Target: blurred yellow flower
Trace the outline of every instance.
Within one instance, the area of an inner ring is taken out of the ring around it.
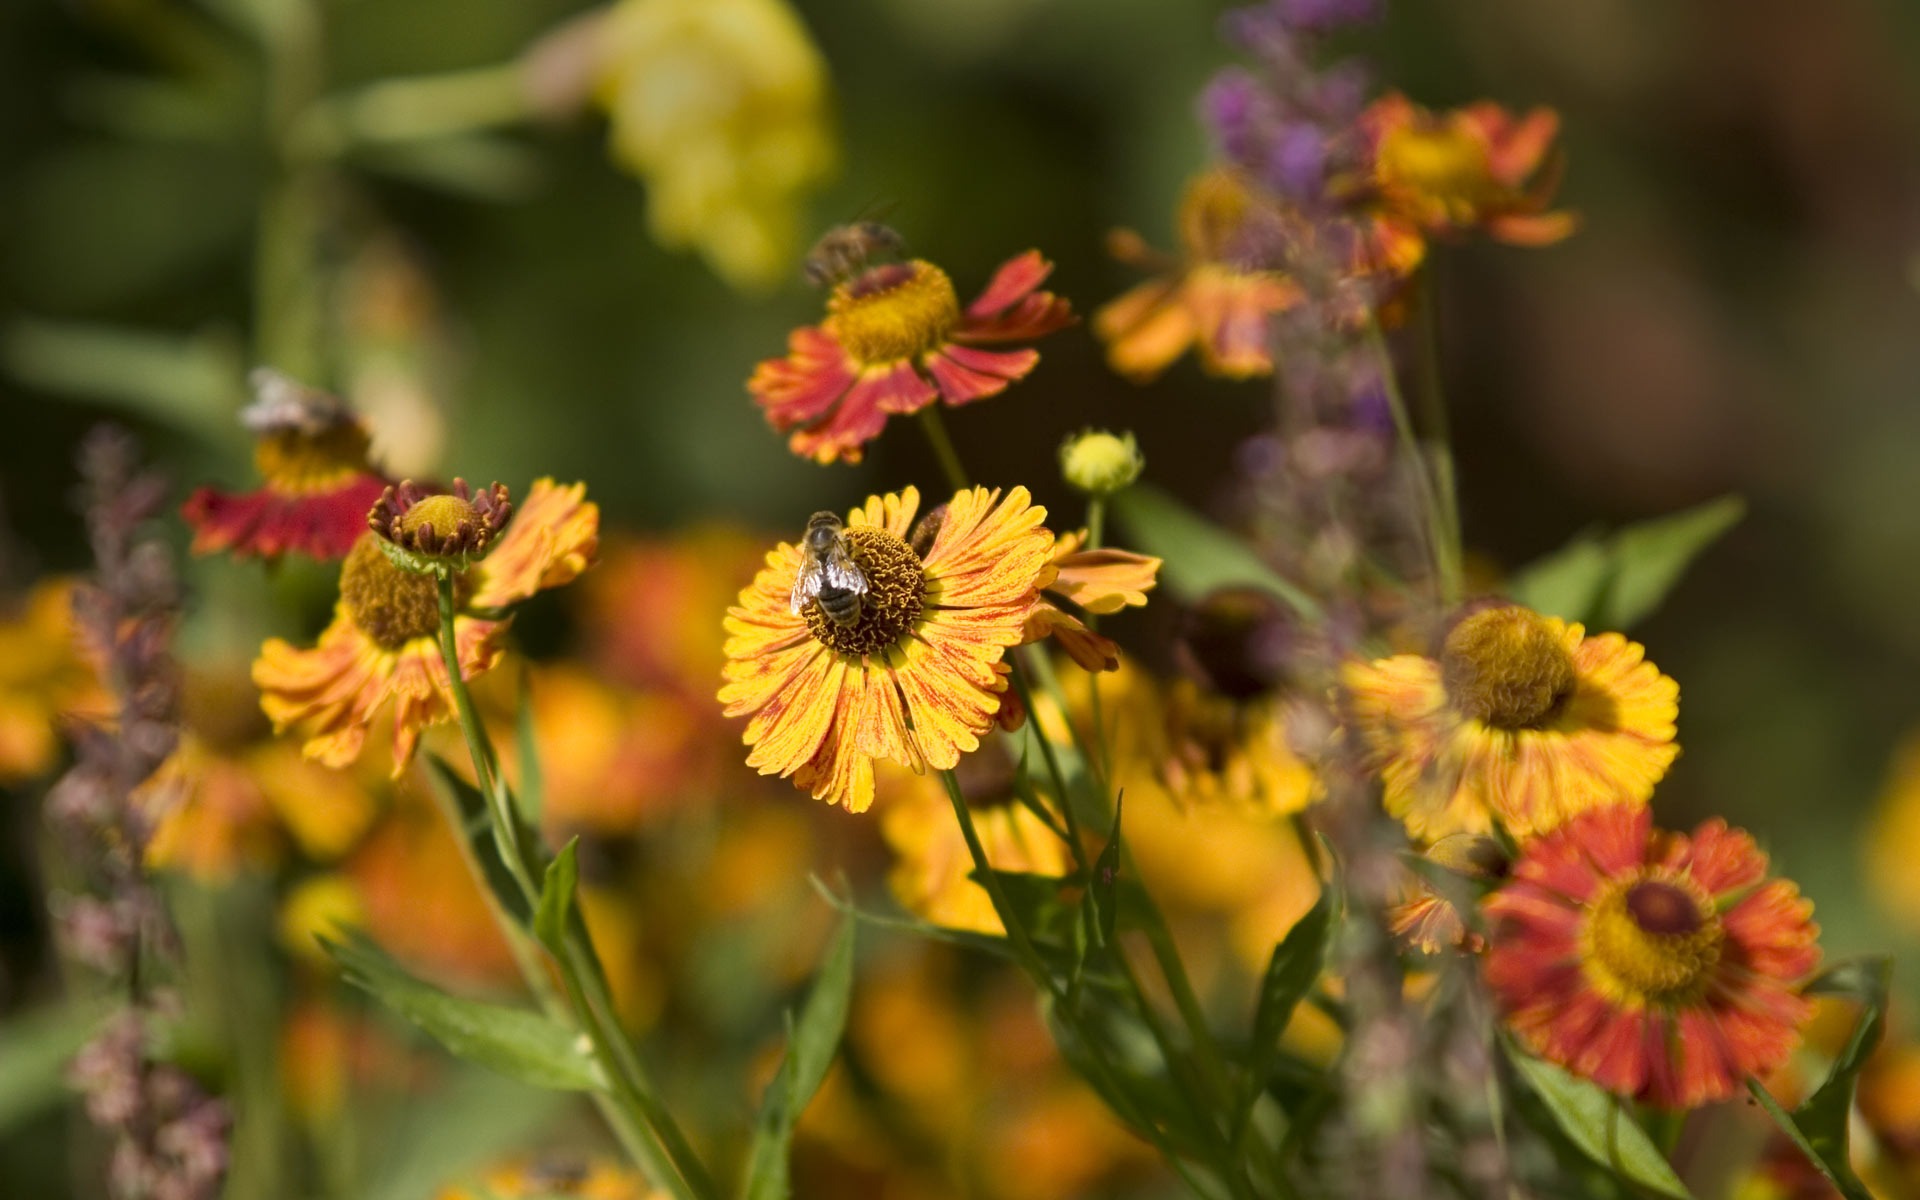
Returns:
[[[361,893],[352,880],[340,873],[325,873],[307,878],[294,886],[281,903],[278,931],[282,944],[297,957],[318,966],[325,966],[329,960],[317,939],[322,937],[338,941],[346,931],[362,927],[366,923],[365,906]]]
[[[780,0],[620,0],[610,11],[600,32],[597,96],[611,118],[612,154],[647,182],[653,236],[670,248],[695,248],[730,285],[745,289],[770,288],[789,267],[797,252],[803,198],[833,170],[837,150],[829,127],[827,65],[793,9]]]
[[[64,714],[105,716],[106,700],[94,672],[82,654],[72,616],[73,582],[56,578],[37,583],[16,611],[0,611],[0,784],[29,779],[44,773],[53,765],[59,750],[57,719]]]
[[[656,1194],[637,1174],[609,1163],[562,1156],[536,1158],[489,1170],[476,1186],[452,1186],[439,1193],[439,1200],[515,1200],[519,1198],[597,1200],[644,1200]]]
[[[1910,736],[1896,754],[1883,795],[1865,833],[1864,850],[1868,880],[1872,893],[1884,911],[1911,930],[1920,930],[1920,874],[1913,871],[1913,854],[1920,845],[1920,734]]]

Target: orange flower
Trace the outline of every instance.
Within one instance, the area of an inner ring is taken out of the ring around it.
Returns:
[[[701,723],[704,714],[670,694],[612,688],[577,667],[563,665],[537,671],[531,685],[532,718],[541,756],[544,788],[543,823],[561,841],[572,832],[619,836],[654,825],[693,798],[711,796],[718,740]]]
[[[916,770],[952,768],[994,722],[1006,687],[1005,650],[1021,642],[1043,586],[1055,577],[1050,555],[1054,540],[1026,489],[961,491],[948,505],[922,553],[908,543],[920,497],[912,488],[875,498],[851,514],[843,538],[868,587],[854,621],[844,624],[827,615],[816,600],[793,604],[804,551],[790,542],[777,547],[726,617],[726,684],[718,693],[728,717],[751,717],[742,739],[753,748],[746,762],[764,774],[779,774],[817,797],[858,812],[868,808],[873,798],[873,759],[887,758]]]
[[[1389,93],[1373,103],[1358,121],[1370,172],[1366,185],[1382,216],[1403,226],[1404,235],[1456,236],[1476,228],[1510,244],[1536,246],[1558,241],[1571,234],[1577,221],[1571,213],[1547,211],[1559,182],[1560,162],[1551,152],[1559,121],[1552,109],[1537,108],[1518,119],[1493,103],[1482,102],[1439,114],[1420,108],[1398,93]]]
[[[634,687],[666,690],[706,700],[713,675],[725,661],[723,632],[713,619],[761,565],[764,542],[745,531],[731,526],[704,526],[678,533],[668,540],[617,540],[605,545],[595,569],[574,594],[590,661],[607,679]],[[703,703],[688,709],[703,717],[712,711]]]
[[[954,407],[992,396],[1031,372],[1040,357],[1035,349],[995,350],[984,347],[1038,338],[1074,321],[1068,302],[1039,288],[1053,266],[1035,250],[1005,262],[984,291],[963,311],[947,273],[922,259],[871,266],[836,286],[827,302],[830,314],[821,325],[798,328],[789,337],[789,355],[760,362],[747,386],[777,431],[792,431],[789,448],[820,463],[860,461],[863,446],[880,434],[889,416],[915,413],[939,399]]]
[[[1654,831],[1646,808],[1614,806],[1588,811],[1526,845],[1509,883],[1484,902],[1492,926],[1484,973],[1508,1023],[1529,1049],[1621,1095],[1666,1108],[1688,1108],[1733,1097],[1747,1077],[1777,1068],[1792,1052],[1813,1007],[1796,989],[1820,960],[1810,905],[1787,880],[1766,880],[1767,859],[1748,835],[1715,818],[1686,835]]]
[[[298,726],[306,755],[332,767],[344,766],[358,758],[373,720],[392,700],[394,774],[398,775],[410,760],[423,728],[452,718],[450,685],[438,643],[439,616],[435,581],[428,575],[407,573],[391,563],[373,532],[363,533],[342,567],[341,591],[333,619],[314,647],[303,650],[277,638],[267,641],[253,667],[254,682],[261,690],[261,706],[279,731]],[[598,544],[598,508],[584,500],[584,485],[560,486],[541,478],[488,554],[456,579],[455,639],[464,679],[483,673],[497,662],[510,616],[500,612],[541,590],[568,584],[591,564]]]
[[[346,556],[365,529],[367,513],[388,482],[369,462],[370,432],[338,399],[305,388],[271,371],[260,371],[253,381],[259,398],[241,416],[257,436],[255,464],[265,486],[250,493],[228,493],[208,486],[197,489],[183,505],[182,515],[195,532],[191,550],[198,555],[228,550],[239,558],[259,555],[270,559],[291,551],[329,562]]]
[[[1033,642],[1052,636],[1082,668],[1091,671],[1113,671],[1119,667],[1118,649],[1112,641],[1093,632],[1084,623],[1054,601],[1057,596],[1089,614],[1103,615],[1146,604],[1146,593],[1156,586],[1161,559],[1112,548],[1082,549],[1088,534],[1085,529],[1057,535],[1050,559],[1056,575],[1043,586],[1046,594],[1029,616],[1024,641]]]
[[[1519,839],[1544,831],[1587,809],[1615,803],[1644,804],[1680,750],[1674,743],[1678,685],[1645,659],[1642,647],[1613,632],[1588,638],[1582,628],[1505,604],[1473,612],[1453,626],[1437,659],[1408,654],[1345,668],[1354,728],[1385,783],[1385,805],[1417,838],[1433,841],[1452,833],[1489,833],[1497,823]]]
[[[109,720],[112,705],[85,650],[73,617],[73,581],[52,577],[37,583],[14,612],[0,613],[0,784],[31,779],[49,771],[60,752],[59,721],[65,715]]]
[[[1218,166],[1192,179],[1182,197],[1178,223],[1183,252],[1180,262],[1171,264],[1148,248],[1141,237],[1130,230],[1117,230],[1109,242],[1112,255],[1125,262],[1163,271],[1107,304],[1094,317],[1093,330],[1107,346],[1108,363],[1115,371],[1138,382],[1150,381],[1190,348],[1196,349],[1206,372],[1231,378],[1248,378],[1272,373],[1269,318],[1299,301],[1301,291],[1281,273],[1250,264],[1247,229],[1255,221],[1278,221],[1279,213],[1237,170]]]
[[[437,1200],[609,1200],[649,1200],[657,1194],[636,1173],[610,1163],[586,1160],[561,1155],[550,1158],[539,1158],[499,1167],[488,1172],[478,1187],[454,1186],[441,1191]]]

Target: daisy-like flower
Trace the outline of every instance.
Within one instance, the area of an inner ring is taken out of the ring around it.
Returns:
[[[1227,378],[1248,378],[1272,373],[1269,318],[1299,301],[1302,292],[1282,274],[1253,262],[1254,231],[1279,221],[1278,211],[1237,170],[1217,166],[1190,181],[1179,206],[1178,227],[1183,255],[1173,262],[1151,250],[1137,232],[1118,229],[1110,239],[1110,252],[1119,260],[1158,271],[1156,277],[1131,289],[1101,308],[1093,318],[1093,331],[1107,346],[1108,361],[1113,370],[1140,383],[1152,380],[1190,348],[1198,351],[1203,370]]]
[[[1075,319],[1066,300],[1038,288],[1053,266],[1035,250],[1003,263],[985,290],[963,310],[947,273],[925,259],[865,265],[836,284],[828,300],[829,315],[823,323],[792,331],[787,357],[760,362],[747,386],[775,429],[787,433],[792,452],[823,463],[860,461],[863,446],[880,434],[889,416],[915,413],[940,400],[955,407],[996,395],[1032,371],[1040,358],[1036,350],[988,348],[1033,339],[1069,325]]]
[[[362,513],[363,532],[342,566],[340,593],[333,619],[312,648],[299,648],[277,638],[266,641],[252,671],[263,709],[279,733],[295,727],[305,739],[304,754],[329,766],[345,766],[358,758],[373,720],[392,702],[394,774],[399,774],[410,760],[422,729],[453,717],[450,684],[438,644],[439,616],[435,579],[396,567]],[[593,561],[598,539],[598,508],[584,499],[584,484],[561,486],[541,478],[513,511],[513,523],[491,543],[487,555],[456,577],[455,637],[463,678],[471,679],[491,668],[499,658],[510,615],[502,611],[540,591],[572,582]],[[443,539],[482,517],[456,495],[433,496],[393,518],[405,532],[432,523]]]
[[[947,504],[936,528],[913,537],[920,494],[912,488],[870,500],[851,514],[841,538],[868,585],[853,621],[835,620],[813,598],[794,608],[795,583],[809,551],[782,542],[727,614],[726,682],[718,694],[728,717],[747,716],[748,765],[858,813],[873,799],[873,759],[890,759],[916,771],[952,769],[997,719],[1007,685],[1004,652],[1025,640],[1029,618],[1043,602],[1038,589],[1054,580],[1053,535],[1041,525],[1046,510],[1031,504],[1027,489],[962,491]]]
[[[209,487],[198,488],[183,505],[182,515],[195,532],[191,548],[196,555],[225,551],[239,558],[257,556],[272,559],[293,551],[325,562],[344,558],[366,528],[366,513],[389,482],[370,462],[371,437],[366,425],[335,397],[309,389],[264,368],[254,374],[255,402],[241,413],[243,423],[256,435],[255,464],[264,486],[249,493],[232,493]]]
[[[1498,241],[1527,246],[1547,245],[1569,236],[1577,221],[1570,212],[1548,211],[1560,177],[1560,161],[1552,152],[1559,119],[1551,109],[1537,108],[1518,119],[1494,103],[1484,102],[1437,114],[1419,107],[1397,92],[1376,100],[1360,117],[1358,127],[1368,165],[1364,187],[1383,216],[1402,225],[1402,236],[1456,236],[1479,228]]]
[[[1455,832],[1486,833],[1498,825],[1518,839],[1541,833],[1590,808],[1617,803],[1644,804],[1679,752],[1674,740],[1679,686],[1645,659],[1643,647],[1611,632],[1588,638],[1583,629],[1511,604],[1475,610],[1455,624],[1436,659],[1411,654],[1349,665],[1343,673],[1354,728],[1385,784],[1385,805],[1417,838],[1432,842]]]
[[[1811,905],[1790,881],[1766,879],[1767,859],[1748,835],[1715,818],[1687,835],[1655,831],[1645,807],[1612,806],[1587,812],[1526,845],[1509,882],[1483,903],[1491,928],[1484,974],[1508,1024],[1530,1050],[1623,1096],[1669,1109],[1685,1109],[1735,1096],[1747,1077],[1772,1070],[1791,1054],[1814,1007],[1796,990],[1820,960]]]

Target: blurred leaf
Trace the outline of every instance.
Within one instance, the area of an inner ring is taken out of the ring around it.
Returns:
[[[537,938],[557,956],[563,953],[564,942],[572,917],[575,894],[578,883],[577,848],[579,840],[577,836],[569,840],[547,867],[534,920],[534,928]]]
[[[84,1003],[54,1004],[13,1017],[0,1026],[0,1133],[69,1096],[65,1070],[73,1056],[91,1036],[104,1014],[101,1006]]]
[[[1082,882],[1076,878],[1060,877],[1008,871],[994,871],[995,876],[1019,924],[1034,942],[1056,946],[1070,946],[1073,939],[1074,909],[1064,894],[1067,889]],[[969,872],[969,879],[984,886],[982,874],[978,869]]]
[[[1568,545],[1516,573],[1507,589],[1510,596],[1536,611],[1609,630],[1627,630],[1658,607],[1693,560],[1742,518],[1746,506],[1739,496],[1726,496],[1672,515],[1629,525],[1606,539],[1585,533]]]
[[[1749,1083],[1750,1090],[1783,1131],[1847,1200],[1870,1200],[1870,1192],[1852,1170],[1849,1145],[1849,1127],[1858,1075],[1882,1038],[1891,970],[1890,960],[1882,957],[1836,965],[1808,986],[1811,993],[1849,996],[1860,1001],[1864,1011],[1846,1046],[1835,1059],[1825,1080],[1802,1105],[1789,1115],[1756,1080]]]
[[[537,188],[544,174],[538,154],[508,138],[485,134],[469,134],[392,145],[362,147],[353,154],[353,162],[367,169],[470,199],[503,203],[524,200]]]
[[[428,755],[427,762],[430,777],[434,785],[450,798],[460,815],[462,828],[456,832],[468,842],[471,852],[482,867],[488,887],[506,913],[523,927],[527,926],[532,916],[528,903],[513,875],[501,860],[485,798],[478,789],[456,774],[448,764],[437,755]]]
[[[1160,577],[1180,600],[1192,603],[1225,586],[1246,586],[1268,591],[1303,615],[1315,614],[1319,608],[1309,596],[1272,570],[1241,538],[1198,515],[1167,494],[1149,485],[1137,485],[1112,497],[1109,503],[1116,517],[1126,526],[1133,544],[1141,551],[1164,559]]]
[[[518,811],[529,826],[536,828],[541,824],[544,807],[544,776],[526,676],[522,674],[516,718],[516,746],[520,775],[519,785],[514,794],[518,802]]]
[[[778,1071],[764,1095],[749,1153],[743,1193],[747,1200],[783,1200],[790,1195],[789,1154],[795,1121],[820,1087],[836,1055],[845,1027],[853,980],[856,921],[845,916],[823,958],[818,977],[790,1033],[788,1048]]]
[[[1087,893],[1101,937],[1098,944],[1105,946],[1112,945],[1119,906],[1117,892],[1120,873],[1121,837],[1124,794],[1124,790],[1116,797],[1112,827],[1106,843],[1092,866],[1093,877],[1089,882]]]
[[[578,1034],[533,1011],[458,998],[411,976],[365,936],[351,935],[342,940],[320,939],[322,945],[341,967],[345,980],[372,994],[393,1011],[433,1036],[455,1055],[539,1088],[583,1091],[604,1088],[604,1080]]]
[[[517,1150],[534,1145],[536,1138],[570,1100],[562,1093],[531,1089],[490,1071],[462,1066],[445,1085],[436,1088],[428,1105],[411,1096],[387,1106],[370,1104],[360,1135],[386,1151],[369,1155],[359,1191],[351,1193],[361,1200],[416,1200],[437,1194],[447,1181],[463,1171],[494,1163]]]
[[[1673,1200],[1691,1200],[1691,1194],[1621,1101],[1599,1087],[1508,1044],[1508,1058],[1569,1139],[1589,1158],[1635,1185]]]
[[[1230,1127],[1236,1140],[1242,1136],[1259,1095],[1264,1091],[1279,1049],[1279,1042],[1293,1013],[1320,974],[1331,923],[1332,902],[1329,889],[1323,889],[1316,903],[1294,926],[1273,951],[1260,988],[1246,1070],[1246,1080]]]
[[[238,346],[227,338],[212,334],[189,338],[116,327],[40,320],[20,320],[7,325],[0,335],[0,354],[9,372],[25,383],[52,394],[109,404],[213,442],[238,442],[243,434],[235,414],[245,399],[244,374]]]

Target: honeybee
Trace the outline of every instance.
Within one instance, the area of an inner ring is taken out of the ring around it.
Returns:
[[[337,397],[306,386],[270,368],[262,367],[253,371],[248,378],[256,399],[240,413],[241,422],[251,433],[262,434],[291,431],[314,437],[352,418],[344,402]]]
[[[876,221],[867,220],[836,226],[820,237],[806,255],[803,265],[803,276],[813,287],[827,287],[849,279],[864,270],[871,258],[899,255],[904,248],[904,239],[893,229]]]
[[[862,609],[862,597],[868,590],[868,581],[852,557],[842,522],[833,512],[821,511],[810,518],[801,540],[802,561],[790,595],[790,611],[797,616],[809,602],[817,601],[822,612],[837,625],[851,626],[858,622]]]

